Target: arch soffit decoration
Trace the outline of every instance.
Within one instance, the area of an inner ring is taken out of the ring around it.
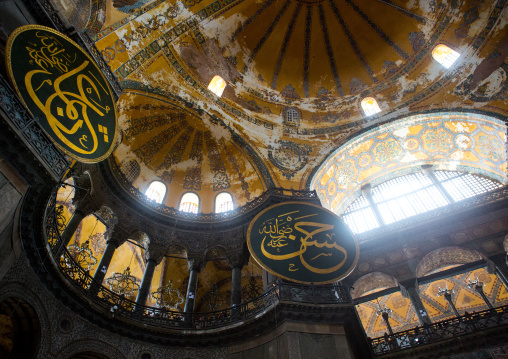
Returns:
[[[61,358],[70,359],[79,354],[85,353],[99,353],[104,357],[112,359],[126,359],[126,356],[118,349],[115,346],[96,338],[92,338],[88,339],[85,339],[74,341],[68,344],[60,351],[59,355]]]
[[[317,168],[308,185],[311,190],[315,190],[325,207],[337,213],[343,212],[347,207],[361,192],[361,187],[368,183],[375,185],[395,177],[420,170],[422,164],[431,164],[437,170],[463,171],[487,177],[506,184],[508,180],[506,173],[506,125],[502,121],[486,115],[457,112],[441,112],[442,113],[412,115],[367,131],[357,137],[353,138],[330,154],[326,160]]]
[[[421,259],[416,268],[416,276],[419,278],[440,270],[446,267],[465,264],[475,262],[483,259],[483,256],[477,251],[456,247],[444,247],[431,252]]]
[[[39,353],[48,352],[51,341],[51,322],[45,306],[39,296],[27,286],[17,282],[7,282],[6,284],[1,286],[0,297],[0,303],[1,303],[10,298],[14,298],[29,305],[34,311],[41,328],[40,348]]]
[[[365,275],[356,280],[353,285],[354,289],[350,292],[353,299],[359,298],[368,293],[372,293],[386,288],[390,288],[398,286],[398,280],[392,276],[382,272],[373,272]]]

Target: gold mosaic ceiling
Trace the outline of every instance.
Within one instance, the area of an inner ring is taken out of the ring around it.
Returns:
[[[127,93],[144,94],[135,98],[127,94],[121,98],[120,116],[124,118],[123,130],[128,132],[130,118],[162,115],[164,111],[126,111],[125,108],[154,104],[153,100],[189,102],[206,117],[202,126],[193,127],[181,159],[182,166],[174,163],[166,169],[160,168],[171,147],[167,141],[149,163],[137,156],[138,149],[167,129],[162,127],[136,138],[126,139],[115,155],[119,164],[129,156],[138,157],[147,169],[135,185],[141,190],[152,180],[168,178],[164,173],[175,169],[180,179],[170,184],[175,197],[187,190],[184,185],[190,164],[190,153],[195,131],[210,131],[220,150],[222,141],[228,142],[222,131],[214,131],[208,118],[217,118],[248,144],[236,155],[238,167],[252,168],[243,182],[234,182],[240,195],[238,204],[247,203],[246,186],[253,197],[265,189],[267,183],[286,188],[308,188],[314,169],[336,149],[365,129],[415,113],[456,109],[468,111],[483,110],[495,115],[507,116],[508,40],[502,0],[428,1],[390,0],[273,0],[251,1],[244,0],[128,1],[98,0],[86,27],[96,46]],[[455,65],[448,70],[432,59],[431,50],[438,44],[446,44],[462,54]],[[366,96],[375,96],[383,112],[367,119],[359,107],[360,100]],[[213,75],[221,75],[228,83],[221,99],[206,89]],[[289,123],[283,119],[288,107],[295,107],[300,117],[299,123]],[[230,178],[237,171],[225,152],[220,157]],[[201,188],[209,190],[206,196],[215,194],[213,180],[203,181]],[[211,167],[204,166],[202,173],[212,178]],[[203,163],[210,154],[205,144]]]

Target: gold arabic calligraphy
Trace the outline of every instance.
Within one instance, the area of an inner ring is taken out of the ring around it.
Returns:
[[[32,64],[36,64],[38,68],[28,72],[25,76],[25,86],[30,96],[40,110],[46,115],[49,125],[59,139],[72,150],[80,154],[87,155],[93,154],[98,148],[99,140],[94,127],[89,118],[89,109],[101,117],[105,116],[112,109],[108,106],[101,106],[101,88],[106,94],[102,96],[107,99],[108,92],[91,71],[84,72],[90,62],[85,59],[79,66],[71,67],[76,60],[76,54],[70,56],[60,42],[52,35],[42,32],[37,32],[36,36],[41,44],[31,42],[26,48]],[[62,83],[76,75],[77,93],[62,90]],[[56,107],[57,116],[64,116],[64,111],[67,118],[74,122],[70,128],[65,125],[53,114]],[[99,132],[104,133],[104,142],[108,142],[106,125],[99,125]],[[53,86],[51,90],[52,94],[43,102],[40,97],[48,96],[47,86]],[[53,80],[46,77],[53,75],[55,70],[61,75]],[[78,140],[70,141],[69,136],[74,135],[79,131]],[[58,103],[63,103],[65,108],[58,107]],[[53,100],[59,100],[56,105]]]
[[[264,235],[261,245],[261,250],[263,254],[267,258],[278,261],[299,257],[301,262],[309,271],[320,274],[327,274],[336,271],[343,266],[347,258],[347,253],[345,249],[337,244],[333,239],[336,233],[323,233],[334,230],[335,226],[333,225],[316,222],[304,221],[294,222],[297,220],[318,215],[314,214],[298,217],[294,221],[291,215],[295,216],[300,211],[294,211],[266,220],[259,229],[259,234]],[[335,249],[343,253],[344,257],[339,263],[329,268],[319,268],[308,263],[304,256],[308,248],[313,246],[323,251],[309,260],[312,261],[322,256],[327,257],[332,256],[332,252],[327,250]],[[299,250],[290,253],[282,254],[272,254],[267,247],[271,247],[280,251],[280,248],[287,246],[290,242],[296,240],[299,235]],[[319,242],[314,237],[321,233],[325,234],[327,238],[324,242]],[[308,231],[304,228],[313,227],[317,229],[312,231]],[[294,272],[294,264],[290,264],[289,270]],[[265,245],[268,238],[270,240]]]

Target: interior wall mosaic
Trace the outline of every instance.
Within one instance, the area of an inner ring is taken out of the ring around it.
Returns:
[[[375,185],[394,177],[418,170],[422,164],[431,164],[439,170],[465,171],[485,176],[503,183],[507,182],[506,125],[501,121],[487,116],[468,113],[444,112],[435,114],[416,115],[390,123],[369,131],[343,145],[330,155],[318,169],[310,183],[310,189],[316,190],[324,206],[339,214],[361,193],[360,188],[367,183]]]
[[[474,288],[468,288],[467,281],[477,279],[484,283],[483,290],[491,304],[496,307],[508,304],[508,292],[506,288],[496,275],[488,274],[484,268],[450,277],[430,283],[419,285],[419,295],[432,322],[437,322],[454,317],[454,313],[450,305],[443,296],[437,296],[438,289],[446,287],[454,291],[452,300],[458,311],[462,316],[466,312],[471,313],[488,309],[487,305]],[[379,306],[391,310],[389,314],[389,321],[394,332],[398,332],[421,326],[414,309],[409,299],[404,297],[399,291],[391,294],[380,297],[375,300],[356,305],[357,311],[367,336],[371,338],[376,338],[388,333],[388,329],[383,319],[378,313]]]

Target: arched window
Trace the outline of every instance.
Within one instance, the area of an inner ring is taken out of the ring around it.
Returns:
[[[132,183],[136,180],[140,173],[140,166],[136,160],[126,160],[122,162],[120,169],[121,171],[124,175],[127,180],[128,181]]]
[[[159,181],[153,181],[149,186],[145,193],[145,194],[148,198],[149,199],[154,201],[159,204],[163,202],[165,194],[166,194],[166,185],[163,183]]]
[[[377,102],[374,98],[370,97],[366,97],[368,98],[364,98],[361,102],[361,106],[366,116],[371,116],[377,113],[381,112],[381,110]]]
[[[403,219],[447,205],[449,202],[432,178],[419,172],[391,179],[372,188],[371,194],[373,203],[377,208],[380,215],[386,225]],[[468,173],[444,171],[435,171],[435,177],[454,202],[458,201],[493,190],[502,186],[499,182]],[[353,202],[344,213],[342,218],[354,233],[361,233],[381,226],[370,202],[363,194]]]
[[[445,67],[448,68],[460,57],[460,54],[447,46],[442,44],[441,44],[437,46],[433,49],[432,56],[434,59]]]
[[[284,119],[287,125],[298,126],[300,122],[300,115],[298,111],[294,108],[290,108],[292,107],[286,109]]]
[[[226,82],[221,76],[215,75],[211,81],[208,86],[208,89],[218,96],[219,97],[221,97],[226,86]]]
[[[215,201],[215,212],[217,213],[221,213],[233,210],[234,208],[232,197],[229,193],[225,192],[224,192],[217,194]]]
[[[189,192],[184,194],[182,198],[180,203],[179,210],[183,212],[194,213],[198,214],[199,204],[199,197],[194,193]]]

